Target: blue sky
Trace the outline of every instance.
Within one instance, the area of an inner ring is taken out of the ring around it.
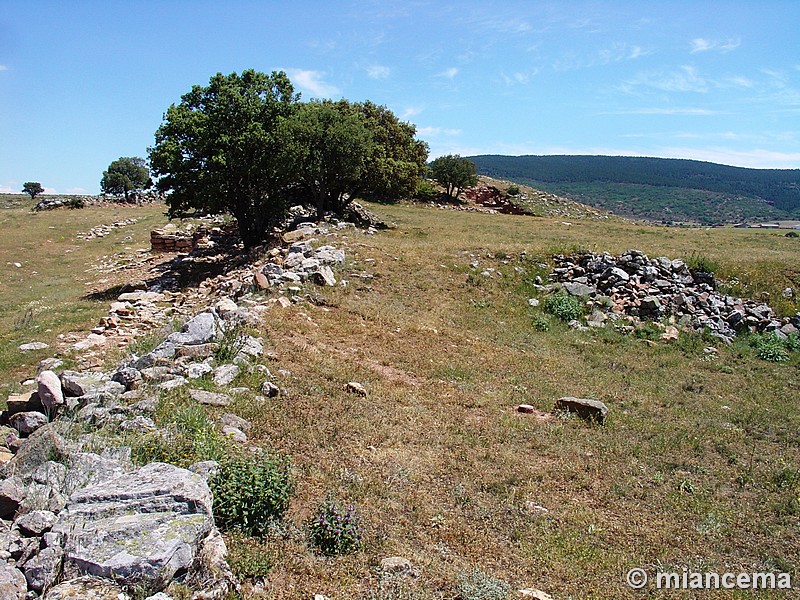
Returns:
[[[166,108],[195,84],[205,85],[215,72],[285,70],[304,98],[372,100],[418,126],[418,137],[429,142],[432,157],[449,153],[640,155],[696,159],[758,168],[800,168],[800,4],[797,0],[525,2],[370,1],[326,2],[128,0],[72,1],[3,0],[0,4],[0,191],[19,191],[26,180],[40,181],[49,192],[97,194],[102,171],[119,156],[145,156]]]

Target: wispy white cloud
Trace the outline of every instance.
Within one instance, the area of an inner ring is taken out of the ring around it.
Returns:
[[[427,127],[419,127],[417,130],[417,135],[422,136],[437,136],[442,135],[455,136],[461,134],[463,130],[450,128],[434,127],[429,126]]]
[[[712,115],[729,114],[724,112],[700,108],[682,107],[669,107],[659,108],[639,108],[625,109],[617,111],[612,111],[600,113],[601,114],[634,115],[665,115],[688,116],[708,116]]]
[[[619,42],[597,50],[591,54],[583,55],[574,54],[561,57],[552,64],[555,71],[568,71],[577,69],[601,66],[637,59],[653,53],[638,45],[633,45],[623,42]]]
[[[451,67],[439,73],[438,72],[438,76],[446,78],[451,80],[455,78],[455,76],[459,73],[459,69],[456,67]]]
[[[701,76],[695,67],[690,65],[685,65],[676,70],[666,71],[650,71],[641,73],[634,79],[626,82],[621,86],[622,91],[631,92],[637,87],[642,86],[649,87],[668,92],[686,92],[705,93],[709,91],[711,85],[707,79]]]
[[[308,92],[314,97],[329,97],[340,94],[340,90],[335,86],[324,81],[325,73],[320,71],[297,69],[283,69],[286,71],[294,85],[302,91]]]
[[[0,64],[0,72],[9,70],[8,69],[8,67],[6,65]]]
[[[421,107],[414,106],[410,106],[405,108],[401,114],[401,119],[407,119],[411,117],[416,116],[425,110]]]
[[[370,78],[380,80],[385,79],[389,77],[391,73],[391,68],[386,66],[374,65],[367,68],[367,73]]]
[[[533,77],[534,77],[541,71],[537,68],[526,71],[518,71],[509,75],[504,72],[500,73],[500,77],[506,85],[512,85],[517,84],[524,85],[529,83]]]
[[[11,187],[10,185],[2,184],[0,184],[0,193],[19,193],[19,189]]]
[[[690,51],[692,54],[701,52],[716,51],[724,53],[731,52],[741,45],[741,38],[732,38],[725,41],[711,40],[704,38],[696,38],[691,41],[691,49]]]

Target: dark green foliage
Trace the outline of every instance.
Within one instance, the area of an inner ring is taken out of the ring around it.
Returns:
[[[375,147],[373,136],[362,114],[345,111],[342,106],[329,102],[311,102],[300,106],[282,125],[279,135],[285,142],[282,149],[283,163],[287,171],[287,177],[294,178],[300,186],[310,194],[316,207],[318,218],[322,218],[325,212],[329,210],[340,212],[348,200],[353,197],[362,185]]]
[[[210,479],[209,486],[214,497],[214,514],[217,525],[224,530],[237,530],[250,535],[262,536],[266,533],[271,523],[280,520],[288,509],[289,501],[293,492],[293,486],[290,479],[290,463],[286,457],[274,456],[262,451],[257,453],[226,458],[221,461],[219,472]]]
[[[359,103],[322,101],[300,104],[289,79],[283,71],[264,74],[249,69],[240,75],[214,75],[207,87],[195,86],[168,110],[149,155],[154,174],[159,175],[158,189],[169,194],[167,198],[170,218],[194,211],[231,214],[237,220],[244,245],[249,249],[264,240],[272,227],[282,220],[289,205],[299,203],[315,206],[320,213],[330,210],[340,211],[357,194],[369,194],[381,198],[411,195],[426,166],[427,144],[414,138],[416,127],[399,121],[392,111],[369,102]]]
[[[542,304],[545,311],[559,319],[566,322],[580,318],[584,312],[584,305],[576,298],[565,293],[556,293],[545,298]]]
[[[287,199],[283,193],[292,182],[285,169],[281,153],[284,145],[278,135],[278,128],[282,120],[290,116],[299,98],[285,73],[276,71],[269,75],[246,69],[242,74],[214,75],[206,87],[195,85],[190,92],[182,96],[181,102],[168,108],[163,123],[156,132],[154,147],[150,149],[150,162],[154,174],[160,177],[156,187],[163,192],[168,192],[167,201],[170,217],[180,216],[191,211],[231,214],[236,218],[245,247],[250,248],[263,240],[269,228],[282,219],[287,208]]]
[[[800,237],[800,233],[799,233],[796,231],[790,231],[785,234],[785,237],[790,238],[796,238]]]
[[[414,198],[423,202],[432,202],[438,199],[441,195],[440,191],[430,180],[424,179],[420,179],[414,193]]]
[[[429,167],[432,178],[445,188],[446,195],[453,200],[457,199],[463,188],[477,184],[476,165],[470,160],[457,155],[447,155],[438,158],[431,162]]]
[[[785,344],[786,348],[791,352],[800,352],[800,334],[794,333],[787,337]]]
[[[506,191],[509,196],[516,196],[520,194],[520,190],[519,186],[515,185],[512,185],[508,187]]]
[[[104,173],[101,182],[101,189],[104,194],[123,195],[128,201],[130,192],[147,189],[152,186],[149,170],[144,159],[137,157],[122,157],[112,162]]]
[[[35,196],[39,194],[44,192],[44,189],[39,182],[25,182],[23,185],[22,192],[30,195],[31,199],[35,199]]]
[[[759,358],[771,362],[785,362],[789,360],[789,351],[785,342],[773,333],[763,333],[751,336],[750,343]]]
[[[779,218],[800,213],[800,170],[747,169],[697,161],[635,157],[583,156],[484,156],[469,157],[477,164],[479,174],[515,181],[622,214],[669,222],[692,221],[710,225],[719,222],[734,222],[756,218]]]
[[[65,204],[66,207],[73,209],[79,209],[85,207],[85,203],[83,199],[79,197],[72,197],[74,198],[69,198]]]
[[[363,535],[362,531],[361,520],[354,505],[340,506],[333,498],[328,498],[319,508],[317,514],[311,521],[309,525],[312,544],[323,554],[329,556],[349,553],[356,550],[361,544]]]

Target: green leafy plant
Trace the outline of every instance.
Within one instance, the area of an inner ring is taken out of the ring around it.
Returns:
[[[458,573],[457,580],[458,599],[463,600],[505,600],[509,595],[511,591],[510,585],[502,580],[492,577],[479,569],[476,568],[466,572]]]
[[[232,362],[234,358],[238,355],[244,345],[245,338],[241,327],[236,326],[226,329],[223,333],[222,338],[219,340],[217,348],[214,352],[214,358],[221,364]]]
[[[270,454],[262,451],[252,455],[237,455],[221,460],[219,471],[208,482],[214,498],[214,510],[216,523],[223,530],[237,530],[250,535],[263,536],[267,531],[271,523],[280,520],[287,510],[293,490],[290,474],[290,463],[287,457]]]
[[[787,337],[785,344],[786,348],[791,352],[800,352],[800,334],[794,333]]]
[[[784,362],[789,360],[789,352],[783,340],[773,333],[765,333],[753,335],[750,342],[759,358],[771,362]]]
[[[329,556],[349,553],[355,551],[360,545],[363,537],[361,519],[354,505],[340,506],[334,499],[329,497],[320,507],[317,514],[310,522],[311,543],[323,554]]]
[[[559,319],[565,322],[580,318],[584,311],[584,305],[576,298],[564,293],[557,293],[544,299],[542,305],[545,311]]]
[[[520,194],[520,190],[519,186],[515,185],[512,185],[507,188],[506,193],[510,196],[516,196]]]
[[[550,329],[550,319],[546,315],[538,314],[533,317],[532,321],[532,325],[534,329],[538,331],[545,332]]]
[[[417,184],[414,194],[415,199],[425,202],[432,202],[438,199],[441,194],[441,192],[432,181],[425,179],[420,179]]]

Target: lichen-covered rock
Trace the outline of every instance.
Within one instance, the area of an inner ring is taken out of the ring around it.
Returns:
[[[162,463],[151,463],[131,474],[125,474],[79,490],[73,493],[67,506],[61,513],[53,531],[64,536],[64,573],[69,577],[84,574],[112,578],[121,583],[134,585],[138,582],[166,583],[177,573],[186,571],[192,563],[200,543],[213,526],[211,493],[203,478],[184,469]]]
[[[18,431],[20,435],[24,437],[29,435],[41,427],[48,423],[48,417],[41,413],[34,411],[18,412],[9,418],[9,424]]]
[[[45,532],[49,531],[55,523],[57,518],[53,512],[45,510],[35,510],[18,518],[13,524],[17,527],[23,535],[31,537],[33,536],[38,537],[42,536]]]
[[[23,568],[29,589],[39,592],[51,586],[60,574],[61,564],[63,555],[63,551],[58,545],[41,550],[37,555],[26,562]]]
[[[83,576],[62,583],[52,588],[44,595],[43,600],[129,600],[129,596],[115,583],[109,580],[90,576]]]
[[[25,496],[25,489],[21,479],[14,477],[0,481],[0,518],[7,518],[13,515],[18,509]]]
[[[13,566],[9,565],[4,561],[0,561],[0,598],[7,600],[24,600],[27,590],[27,584],[24,574]]]
[[[586,420],[594,420],[603,425],[609,411],[608,407],[602,402],[591,399],[584,399],[572,397],[561,397],[556,404],[556,409],[575,413],[582,418]]]

